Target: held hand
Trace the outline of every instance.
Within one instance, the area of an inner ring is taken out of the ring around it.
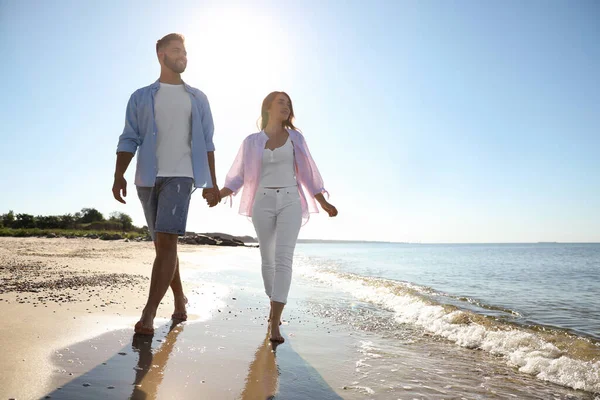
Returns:
[[[211,188],[207,188],[203,189],[202,197],[206,200],[209,207],[213,207],[219,203],[221,198],[220,199],[220,195],[218,187],[215,187]]]
[[[121,197],[121,191],[123,197],[126,197],[127,193],[127,182],[123,176],[118,176],[120,177],[115,176],[115,177],[112,190],[114,198],[118,201],[126,205],[126,201]]]
[[[336,207],[326,201],[324,201],[320,203],[324,211],[327,212],[330,217],[334,217],[338,215],[338,211],[337,211]]]
[[[219,192],[220,199],[226,198],[228,196],[232,194],[232,193],[231,189],[224,187],[226,188],[222,188]]]

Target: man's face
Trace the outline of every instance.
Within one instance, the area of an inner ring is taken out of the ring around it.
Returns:
[[[167,46],[162,49],[159,53],[163,65],[170,69],[174,72],[178,73],[182,73],[185,71],[187,64],[187,53],[184,45],[181,41],[177,40],[171,40]]]

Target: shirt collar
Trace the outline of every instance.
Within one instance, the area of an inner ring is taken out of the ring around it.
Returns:
[[[285,128],[289,135],[292,140],[295,140],[294,131],[287,127]],[[263,128],[259,133],[259,136],[264,139],[268,140],[268,137]]]
[[[159,90],[160,86],[160,81],[158,78],[151,86],[152,91],[155,92]],[[185,90],[191,93],[192,92],[192,88],[186,82],[182,80]]]

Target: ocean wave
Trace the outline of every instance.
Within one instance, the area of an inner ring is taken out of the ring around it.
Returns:
[[[358,299],[378,306],[393,311],[397,322],[416,326],[433,335],[444,338],[465,348],[482,350],[504,358],[509,365],[516,368],[521,372],[535,376],[539,379],[575,389],[596,393],[600,393],[600,346],[588,339],[574,336],[565,332],[541,329],[531,329],[450,305],[437,303],[431,295],[435,293],[432,289],[408,283],[378,278],[365,277],[349,273],[343,273],[330,268],[324,270],[305,265],[298,271],[306,277],[328,285],[337,290],[348,293]]]

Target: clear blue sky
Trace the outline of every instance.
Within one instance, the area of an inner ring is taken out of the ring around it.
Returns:
[[[61,1],[0,0],[0,71],[3,77],[0,111],[0,213],[63,214],[93,206],[106,214],[116,210],[130,214],[138,225],[146,224],[133,185],[134,163],[127,173],[130,188],[126,206],[114,201],[111,191],[117,140],[123,128],[126,102],[133,91],[158,79],[159,68],[154,49],[156,40],[171,31],[185,34],[190,61],[183,79],[207,93],[213,109],[218,178],[221,184],[243,137],[255,131],[262,98],[272,90],[286,90],[293,99],[298,123],[304,133],[340,215],[332,220],[320,212],[300,231],[303,238],[445,242],[600,241],[600,3],[596,1],[313,1],[262,1],[258,2],[196,1]],[[232,209],[224,205],[209,210],[195,192],[187,230],[254,234],[252,224],[237,214],[238,198]]]

